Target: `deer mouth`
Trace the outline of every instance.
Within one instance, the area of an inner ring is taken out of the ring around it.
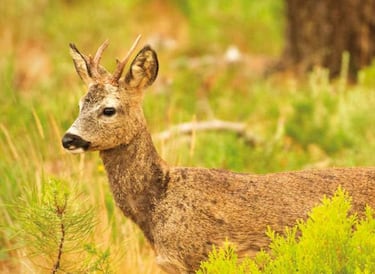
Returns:
[[[66,149],[69,153],[76,154],[83,153],[86,151],[82,148],[68,148],[70,149]]]

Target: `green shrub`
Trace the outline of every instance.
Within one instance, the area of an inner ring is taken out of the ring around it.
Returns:
[[[310,74],[309,85],[307,89],[299,91],[299,93],[295,95],[291,104],[293,111],[286,124],[286,134],[292,138],[305,148],[312,144],[318,144],[322,149],[330,154],[335,153],[343,149],[354,145],[353,126],[352,118],[347,109],[350,103],[349,94],[345,88],[345,83],[343,79],[339,79],[338,83],[334,84],[329,81],[328,71],[324,70],[317,70]]]
[[[362,219],[358,218],[356,214],[351,214],[351,197],[340,188],[331,199],[324,197],[320,206],[314,208],[306,221],[299,221],[297,225],[291,228],[286,228],[285,235],[279,235],[270,229],[266,233],[271,238],[270,251],[260,251],[254,259],[245,258],[240,263],[232,245],[226,244],[220,249],[214,248],[207,261],[201,264],[201,268],[197,273],[300,273],[375,273],[375,228],[374,211],[368,206]]]
[[[214,246],[211,252],[207,261],[201,263],[201,268],[197,272],[197,274],[218,274],[216,273],[225,274],[238,274],[251,273],[251,270],[257,269],[257,266],[248,258],[240,262],[237,255],[235,251],[235,247],[231,244],[229,242],[225,242],[222,248],[217,248]]]

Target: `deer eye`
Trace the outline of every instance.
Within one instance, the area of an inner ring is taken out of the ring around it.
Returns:
[[[103,115],[108,117],[112,116],[116,113],[116,109],[112,107],[107,107],[105,108],[104,108],[102,113]]]

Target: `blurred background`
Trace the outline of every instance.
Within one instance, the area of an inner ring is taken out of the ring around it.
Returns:
[[[158,52],[160,67],[158,79],[145,93],[144,111],[158,151],[172,165],[215,167],[242,172],[261,173],[331,166],[375,166],[375,65],[372,61],[375,54],[375,20],[370,11],[375,9],[375,1],[328,1],[262,0],[205,1],[119,0],[93,1],[3,0],[0,4],[0,201],[0,273],[49,273],[57,261],[59,232],[49,236],[39,229],[48,230],[52,225],[43,226],[33,221],[42,215],[47,205],[57,206],[56,199],[48,200],[47,191],[66,193],[60,197],[71,197],[73,211],[85,208],[91,217],[85,221],[91,229],[78,244],[72,229],[72,248],[65,248],[57,271],[111,273],[161,273],[155,264],[152,251],[137,228],[123,217],[114,205],[102,164],[97,154],[69,155],[61,147],[61,136],[78,115],[78,101],[85,93],[85,87],[75,72],[68,50],[68,44],[73,41],[84,54],[93,54],[106,38],[111,44],[103,55],[102,64],[111,71],[115,66],[115,59],[123,57],[138,34],[142,34],[141,44],[149,44]],[[224,128],[218,131],[211,128],[186,134],[177,133],[162,139],[160,133],[182,123],[212,122],[217,120],[239,124],[241,131]],[[38,240],[46,239],[47,250],[32,246]],[[57,180],[67,187],[45,188]]]

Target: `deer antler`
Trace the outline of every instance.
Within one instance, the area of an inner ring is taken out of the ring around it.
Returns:
[[[123,70],[131,55],[135,49],[138,43],[141,38],[141,35],[138,35],[138,36],[133,44],[127,54],[122,61],[118,60],[118,59],[116,60],[117,64],[117,66],[114,72],[112,77],[111,82],[114,85],[118,85],[119,80],[122,74]]]
[[[98,49],[96,53],[94,58],[93,59],[90,55],[89,57],[91,70],[92,75],[95,79],[99,79],[101,76],[99,72],[99,63],[101,58],[104,51],[108,46],[109,44],[108,39],[103,42],[103,43]]]

